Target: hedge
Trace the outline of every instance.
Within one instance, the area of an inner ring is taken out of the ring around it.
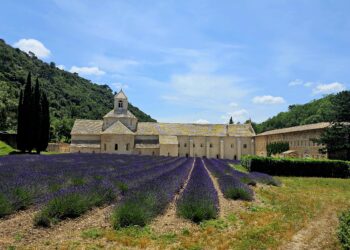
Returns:
[[[347,211],[342,213],[339,219],[338,237],[339,239],[343,249],[349,250],[350,248],[350,209]]]
[[[260,172],[272,175],[283,176],[293,176],[316,177],[325,177],[348,178],[350,175],[350,165],[348,162],[336,160],[324,160],[302,159],[280,158],[265,157],[253,156],[244,156],[241,161],[241,164],[250,171],[255,172]]]

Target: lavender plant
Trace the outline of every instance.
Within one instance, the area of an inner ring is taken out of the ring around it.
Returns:
[[[218,203],[218,198],[217,193],[209,175],[203,164],[202,160],[197,158],[195,161],[193,170],[189,181],[185,189],[177,203],[177,213],[181,216],[194,222],[198,223],[204,220],[212,219],[217,217],[219,208]]]

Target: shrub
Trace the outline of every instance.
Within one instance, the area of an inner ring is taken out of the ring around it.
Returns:
[[[343,249],[349,250],[350,248],[350,210],[349,210],[345,212],[341,214],[341,215],[339,218],[339,222],[338,237],[342,245]]]
[[[116,229],[123,227],[133,226],[136,225],[141,226],[145,226],[151,219],[155,210],[156,204],[156,199],[155,195],[148,193],[149,194],[140,195],[135,197],[131,200],[126,201],[122,204],[116,208],[112,215],[112,226]]]
[[[26,188],[18,187],[13,190],[11,195],[12,197],[12,205],[15,211],[16,210],[20,210],[28,208],[32,203],[32,195],[30,191],[25,189]]]
[[[4,195],[0,194],[0,218],[1,218],[7,215],[11,214],[12,210],[13,210],[11,205],[7,198]]]
[[[253,200],[253,192],[249,187],[247,184],[243,183],[238,179],[232,176],[227,175],[219,178],[218,181],[220,188],[222,191],[226,199],[227,198],[237,200],[237,199],[250,201]]]
[[[267,155],[270,156],[272,155],[281,153],[289,150],[289,143],[287,142],[274,142],[266,145]]]
[[[184,218],[188,219],[196,223],[198,223],[205,220],[213,219],[217,217],[217,209],[211,200],[202,200],[200,201],[195,198],[193,199],[188,199],[185,201],[180,203],[177,208],[178,214]]]
[[[350,174],[349,168],[350,164],[344,161],[328,160],[300,159],[278,158],[265,157],[253,156],[244,156],[241,163],[250,171],[255,172],[260,172],[272,175],[285,176],[293,176],[316,177],[327,177],[344,178],[348,178]]]

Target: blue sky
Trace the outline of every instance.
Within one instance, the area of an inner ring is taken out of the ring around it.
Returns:
[[[249,118],[256,122],[260,122],[288,108],[292,104],[303,103],[350,87],[350,68],[350,1],[311,0],[241,1],[190,1],[143,0],[117,1],[58,0],[54,1],[15,1],[5,0],[0,4],[3,10],[0,16],[0,35],[7,43],[26,51],[31,50],[46,62],[53,61],[68,71],[74,71],[96,83],[107,84],[114,90],[123,87],[131,102],[159,121],[168,122],[197,122],[226,123],[231,115],[235,121],[244,121]]]

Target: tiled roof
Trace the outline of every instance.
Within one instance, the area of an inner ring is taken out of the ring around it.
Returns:
[[[115,98],[123,99],[127,99],[127,98],[124,92],[122,91],[124,90],[120,90],[120,92],[115,95]]]
[[[104,117],[104,118],[111,117],[121,118],[124,117],[132,118],[136,118],[128,109],[126,114],[122,113],[115,113],[114,110],[111,110],[111,111],[107,113]]]
[[[229,125],[228,126],[228,134],[229,136],[246,137],[255,136],[255,132],[251,125],[252,124],[231,124]]]
[[[305,125],[297,126],[286,128],[279,129],[267,131],[259,134],[256,136],[261,136],[278,134],[287,133],[304,131],[311,130],[322,129],[326,128],[331,124],[328,122],[321,122],[323,123],[318,123]]]
[[[73,135],[99,135],[102,131],[103,120],[88,120],[79,119],[75,120],[71,133]]]
[[[122,123],[119,121],[118,121],[114,123],[104,131],[103,130],[102,134],[129,134],[133,135],[134,133]]]
[[[155,149],[159,148],[159,144],[135,144],[135,148],[138,149]]]
[[[70,147],[81,148],[91,148],[100,149],[100,144],[70,144]]]
[[[168,123],[139,122],[138,125],[136,135],[157,135],[192,136],[225,136],[229,135],[234,136],[254,136],[255,134],[250,124],[237,124],[233,125],[219,124],[190,124]]]
[[[160,135],[159,138],[159,144],[163,144],[170,145],[176,144],[177,146],[178,142],[177,136],[172,136]]]

